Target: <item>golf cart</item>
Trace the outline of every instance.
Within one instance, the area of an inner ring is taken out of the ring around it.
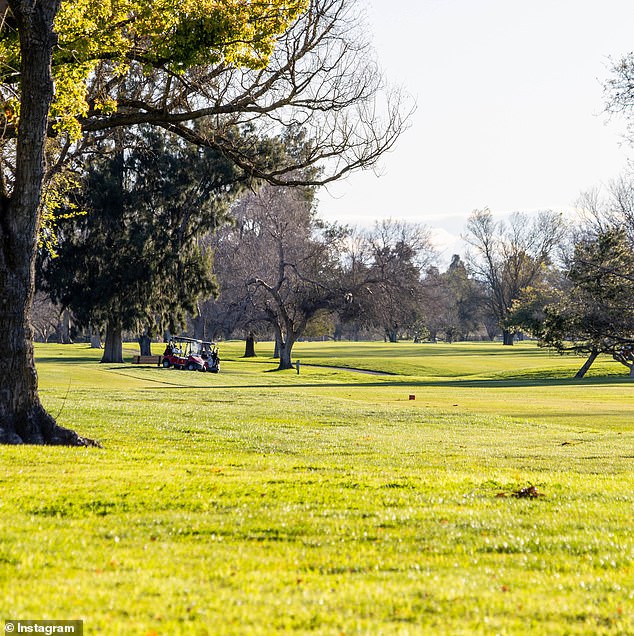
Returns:
[[[218,347],[215,342],[200,341],[196,341],[200,343],[200,357],[205,361],[206,371],[214,373],[219,373],[220,361],[218,351]]]
[[[195,339],[184,337],[175,337],[170,339],[167,345],[160,364],[165,368],[171,368],[204,371],[208,371],[217,373],[219,369],[219,363],[218,350],[215,343],[205,342]]]

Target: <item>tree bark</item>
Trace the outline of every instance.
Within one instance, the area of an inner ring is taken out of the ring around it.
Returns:
[[[278,370],[287,370],[293,368],[292,359],[292,348],[295,341],[294,338],[287,334],[286,339],[281,342],[280,349],[280,353]]]
[[[15,181],[11,198],[6,191],[1,194],[0,209],[0,362],[0,443],[17,444],[94,445],[92,441],[80,437],[74,432],[59,426],[43,407],[39,399],[37,374],[34,359],[33,337],[30,316],[35,284],[34,268],[40,222],[40,204],[45,165],[44,154],[49,108],[54,89],[51,73],[51,58],[56,39],[52,26],[60,0],[43,0],[37,3],[10,3],[18,27],[21,55],[21,105],[15,163]]]
[[[71,323],[70,312],[67,310],[65,310],[61,313],[59,322],[57,327],[58,337],[58,342],[61,344],[73,344],[73,341],[71,337]]]
[[[199,309],[199,315],[191,319],[191,323],[193,327],[194,334],[194,338],[199,339],[204,341],[207,340],[207,320],[201,315]]]
[[[514,334],[511,332],[507,330],[503,330],[503,345],[508,346],[513,346],[514,344]]]
[[[255,348],[255,339],[254,335],[251,331],[247,336],[245,340],[245,350],[244,357],[247,358],[252,357],[256,357]]]
[[[576,374],[575,377],[577,380],[583,378],[599,354],[598,350],[593,349],[590,354],[590,355],[586,361]]]
[[[109,323],[107,327],[104,348],[104,352],[100,363],[123,363],[122,346],[122,331],[119,325]]]
[[[140,351],[140,356],[151,356],[151,339],[147,333],[143,333],[138,339]]]
[[[91,327],[90,334],[90,338],[91,348],[100,349],[102,348],[100,333],[92,328]]]

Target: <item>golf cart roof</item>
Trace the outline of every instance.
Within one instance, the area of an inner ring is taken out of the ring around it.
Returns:
[[[213,342],[203,341],[198,339],[181,336],[175,337],[177,336],[174,336],[170,339],[176,342],[194,342],[202,344],[214,345],[217,343]]]

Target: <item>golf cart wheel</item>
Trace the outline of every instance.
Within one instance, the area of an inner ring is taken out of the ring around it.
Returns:
[[[169,359],[164,359],[162,363],[163,368],[167,368],[166,369],[170,367],[170,363]]]
[[[195,370],[196,366],[194,363],[191,362],[187,364],[187,370],[191,371]]]

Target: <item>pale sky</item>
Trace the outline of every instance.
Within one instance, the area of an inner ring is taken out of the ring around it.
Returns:
[[[570,209],[581,192],[608,181],[624,171],[634,150],[623,144],[624,121],[605,116],[602,82],[609,77],[610,57],[616,59],[634,49],[634,2],[629,0],[367,0],[369,24],[379,62],[391,83],[401,85],[416,99],[417,109],[410,128],[380,164],[380,178],[367,170],[319,192],[320,212],[327,219],[359,224],[387,217],[420,221],[437,229],[437,235],[459,235],[467,215],[474,209],[488,207],[498,216],[517,210]]]

